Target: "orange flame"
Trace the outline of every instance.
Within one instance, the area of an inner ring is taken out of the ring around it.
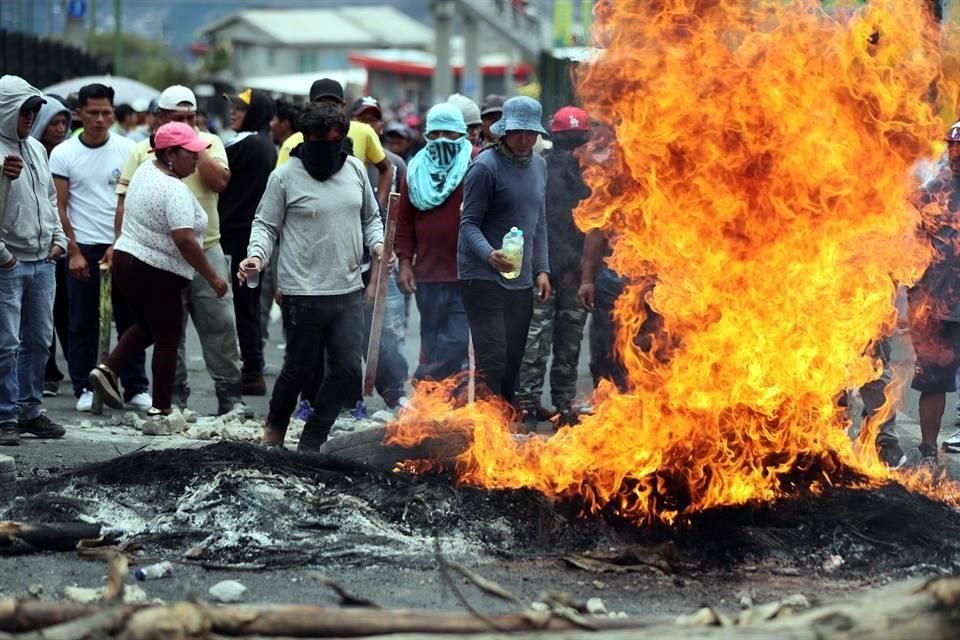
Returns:
[[[895,327],[894,285],[914,283],[931,259],[931,248],[915,234],[922,214],[908,202],[918,185],[911,168],[943,134],[930,97],[934,88],[944,95],[937,32],[920,0],[878,0],[841,18],[827,12],[814,0],[787,3],[741,0],[618,0],[600,9],[595,34],[605,49],[579,77],[579,94],[588,112],[614,127],[617,144],[610,162],[585,172],[594,194],[576,210],[581,229],[605,231],[614,250],[607,264],[632,282],[616,302],[617,342],[631,385],[625,393],[603,384],[594,396],[595,414],[549,438],[516,436],[509,430],[506,407],[485,401],[459,406],[452,397],[456,382],[420,384],[409,410],[389,428],[387,442],[410,447],[435,434],[427,422],[457,425],[471,433],[472,444],[455,462],[462,482],[496,488],[530,487],[552,496],[581,495],[592,511],[609,507],[639,522],[665,521],[714,506],[773,499],[798,490],[816,491],[827,484],[876,483],[892,477],[878,460],[871,430],[852,442],[836,394],[878,378],[881,364],[871,356],[871,343]],[[649,351],[636,344],[645,301],[665,319]],[[957,487],[939,484],[936,497],[957,501]]]

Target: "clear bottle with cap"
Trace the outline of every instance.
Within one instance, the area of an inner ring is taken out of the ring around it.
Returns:
[[[137,568],[134,573],[136,580],[139,581],[167,578],[173,576],[173,565],[166,561]]]
[[[512,227],[508,233],[504,235],[501,249],[507,258],[514,266],[513,271],[501,273],[502,276],[507,279],[514,279],[518,277],[522,269],[523,259],[524,242],[523,231],[516,227]]]

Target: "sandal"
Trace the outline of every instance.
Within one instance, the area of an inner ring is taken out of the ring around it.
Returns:
[[[146,412],[147,418],[157,418],[169,416],[172,410],[165,411],[155,407],[150,407]]]
[[[99,393],[104,403],[108,406],[114,409],[124,409],[124,401],[117,382],[115,373],[108,367],[104,364],[98,364],[90,373],[88,377],[88,383],[90,387],[95,393]]]

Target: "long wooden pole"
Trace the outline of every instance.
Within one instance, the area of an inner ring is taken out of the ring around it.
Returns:
[[[112,287],[112,280],[110,268],[105,262],[98,265],[99,271],[99,323],[98,342],[97,363],[100,364],[104,362],[109,354],[113,320]],[[98,391],[94,391],[91,413],[100,416],[103,412],[103,395]]]
[[[637,618],[618,618],[532,611],[477,617],[469,613],[357,608],[335,608],[299,605],[209,607],[199,603],[176,603],[169,605],[81,605],[65,602],[0,599],[0,637],[67,640],[118,637],[140,640],[163,638],[239,638],[252,639],[333,638],[381,638],[392,640],[433,640],[468,637],[477,640],[500,640],[510,636],[572,640],[763,640],[770,638],[801,640],[956,640],[960,633],[960,577],[916,579],[803,611],[787,611],[787,607],[777,607],[776,613],[749,609],[723,627],[715,612],[703,610],[684,623]],[[30,631],[38,632],[30,635],[5,636]]]
[[[394,192],[389,195],[386,217],[384,244],[381,260],[376,264],[376,272],[370,275],[375,278],[375,294],[366,361],[366,366],[363,389],[363,396],[371,396],[374,392],[379,356],[380,342],[386,310],[388,283],[391,268],[394,240],[397,224],[397,217],[396,208],[400,197],[399,193]]]

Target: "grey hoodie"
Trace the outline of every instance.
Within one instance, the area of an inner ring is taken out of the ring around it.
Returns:
[[[56,98],[45,95],[44,98],[47,101],[41,106],[41,110],[36,118],[30,133],[31,137],[41,142],[44,133],[51,120],[57,115],[62,113],[66,115],[66,131],[69,135],[72,118],[72,114],[69,108]]]
[[[5,264],[13,258],[25,261],[45,260],[51,247],[56,244],[66,250],[67,242],[60,222],[56,204],[56,191],[50,171],[46,152],[42,144],[29,136],[21,139],[17,132],[18,110],[30,96],[43,96],[39,91],[17,76],[5,75],[0,78],[0,160],[8,155],[18,155],[23,161],[23,168],[19,177],[11,182],[9,193],[0,213],[0,264]]]

